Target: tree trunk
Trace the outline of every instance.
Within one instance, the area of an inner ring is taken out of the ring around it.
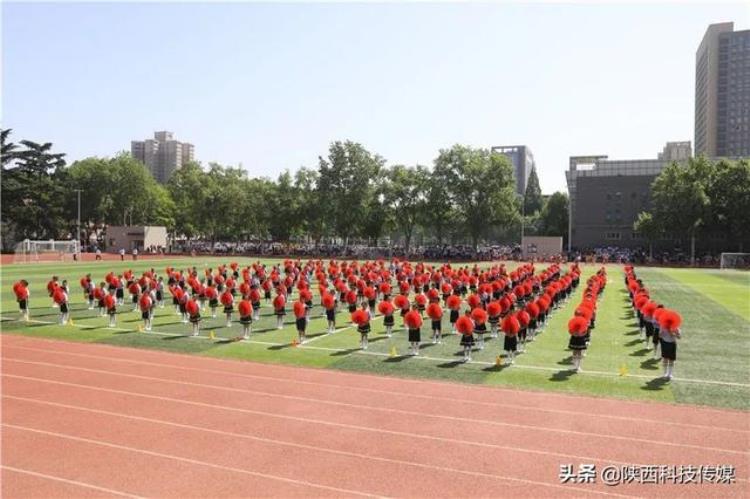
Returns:
[[[691,266],[695,266],[695,230],[691,231],[691,261],[690,259]]]

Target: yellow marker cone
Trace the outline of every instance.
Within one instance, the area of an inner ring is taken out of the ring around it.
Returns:
[[[68,321],[68,325],[71,326],[75,326],[75,325],[72,318],[71,317]]]
[[[215,337],[215,333],[212,329],[212,331],[210,331],[209,335],[209,339],[214,340],[216,336]]]
[[[619,375],[623,377],[628,375],[629,371],[626,365],[624,364],[620,366],[619,371]]]
[[[291,343],[292,348],[293,347],[297,347],[299,344],[299,342],[297,338],[294,338]]]
[[[502,366],[503,365],[503,361],[501,355],[497,355],[495,361],[495,366],[498,367]]]
[[[138,325],[138,332],[144,332],[144,328],[143,325]]]
[[[391,357],[396,357],[398,354],[395,346],[392,346],[389,355]]]

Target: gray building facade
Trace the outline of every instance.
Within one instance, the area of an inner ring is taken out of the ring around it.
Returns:
[[[750,157],[750,30],[736,31],[732,22],[710,24],[696,52],[695,93],[695,154],[710,157]]]
[[[194,148],[193,144],[177,141],[172,132],[164,131],[154,132],[154,138],[141,141],[131,141],[131,152],[132,156],[145,164],[147,168],[158,182],[163,183],[167,182],[172,173],[189,162],[194,160]]]
[[[519,195],[524,196],[530,173],[535,166],[534,158],[530,149],[524,145],[516,146],[493,146],[490,151],[506,155],[512,163],[514,172],[514,176],[516,184],[516,191]]]
[[[606,155],[576,156],[569,158],[569,169],[566,173],[569,195],[569,221],[568,248],[580,249],[605,246],[642,247],[648,243],[632,229],[640,211],[650,211],[651,185],[665,166],[673,161],[686,161],[690,156],[690,142],[669,142],[656,159],[630,160],[610,160]]]

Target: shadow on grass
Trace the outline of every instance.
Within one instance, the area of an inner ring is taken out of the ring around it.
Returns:
[[[658,359],[651,358],[647,360],[646,360],[641,363],[641,368],[649,370],[657,370],[659,367],[660,360]]]
[[[500,372],[511,366],[509,365],[504,362],[498,365],[499,364],[497,364],[483,368],[482,371],[487,372]]]
[[[389,357],[383,360],[383,362],[390,363],[398,363],[403,361],[412,357],[413,356],[408,354],[406,355],[399,355],[391,357]]]
[[[568,356],[568,357],[556,363],[559,365],[572,365],[573,363],[573,358],[572,356]]]
[[[660,377],[647,382],[644,386],[641,387],[642,390],[656,391],[663,390],[665,385],[669,383],[668,379]]]
[[[465,363],[464,362],[463,360],[454,360],[456,361],[451,361],[438,364],[437,363],[437,367],[442,368],[454,368]]]
[[[642,342],[640,339],[636,338],[624,344],[626,346],[633,346],[642,343]],[[627,334],[632,335],[632,333],[629,333]]]
[[[174,334],[176,335],[162,337],[162,340],[166,341],[170,341],[184,338],[188,338],[192,336],[189,335],[179,334]],[[144,333],[147,334],[149,333]]]
[[[331,353],[330,355],[333,356],[344,356],[349,355],[360,350],[362,350],[358,347],[356,348],[351,348]]]
[[[563,381],[567,381],[572,375],[576,374],[575,370],[569,369],[571,370],[561,370],[553,374],[549,379],[551,381],[559,382]]]
[[[631,336],[640,334],[640,331],[636,329],[636,330],[625,333],[626,336]]]
[[[650,352],[650,350],[645,348],[642,348],[642,349],[635,351],[630,354],[630,356],[633,356],[642,357],[646,355]]]

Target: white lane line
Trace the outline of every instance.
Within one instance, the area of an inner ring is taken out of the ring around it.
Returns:
[[[182,336],[186,338],[197,338],[213,340],[209,335],[192,336],[188,334],[169,333],[157,331],[140,332],[140,330],[101,326],[82,326],[74,323],[74,327],[91,330],[98,329],[105,331],[124,331],[148,335],[150,334],[169,337]],[[297,348],[344,353],[345,356],[357,354],[389,357],[390,353],[369,351],[325,347],[308,346],[311,341],[321,337],[316,337],[297,347]],[[678,381],[682,382],[750,388],[750,383],[743,383],[675,377],[672,382]],[[616,378],[622,377],[619,373],[584,369],[581,373],[576,373],[576,377],[589,375]],[[558,372],[562,369],[543,366],[520,364],[514,364],[512,368],[517,369],[539,370],[550,372]],[[289,343],[268,342],[254,339],[240,341],[241,343],[265,345],[270,346],[289,346]],[[457,359],[442,358],[420,355],[413,358],[427,361],[442,362],[456,362]],[[635,374],[629,374],[625,376],[647,380],[654,380],[654,376]],[[496,364],[489,362],[472,360],[469,364],[475,364],[491,366]],[[57,322],[33,320],[27,322],[47,324],[58,324]],[[231,338],[220,338],[226,340]],[[326,337],[331,335],[321,335]]]
[[[17,400],[53,406],[140,421],[171,426],[179,428],[210,433],[219,435],[258,441],[271,444],[292,447],[319,452],[324,452],[354,458],[415,467],[443,472],[457,473],[479,478],[489,478],[548,486],[549,484],[533,480],[506,476],[492,473],[480,472],[403,460],[370,455],[310,445],[301,444],[260,437],[252,435],[190,425],[115,412],[94,409],[22,397],[3,395],[2,398]],[[586,490],[588,489],[576,488],[576,490]]]
[[[573,459],[583,462],[588,460],[603,461],[626,465],[633,463],[620,462],[607,459],[588,456],[581,456],[558,452],[503,445],[444,437],[370,427],[310,418],[304,418],[276,413],[207,403],[139,393],[59,381],[16,375],[3,374],[3,377],[21,379],[63,386],[68,386],[97,391],[184,404],[213,409],[257,415],[305,423],[310,423],[352,430],[399,436],[409,438],[480,447],[480,448],[510,451],[569,459]]]
[[[220,465],[214,463],[168,454],[96,440],[60,433],[42,430],[16,425],[6,423],[2,423],[3,427],[49,436],[81,442],[137,453],[148,455],[154,457],[173,460],[190,464],[203,466],[224,471],[228,471],[238,473],[299,485],[341,493],[369,497],[383,497],[364,492],[323,485],[307,481],[288,478],[275,475],[243,469]]]
[[[410,416],[452,421],[467,424],[482,424],[501,427],[506,427],[575,435],[594,438],[612,439],[645,444],[704,450],[745,455],[750,453],[746,451],[740,451],[656,440],[641,439],[639,438],[551,428],[542,426],[503,422],[499,421],[475,418],[468,418],[438,414],[426,414],[421,412],[336,401],[311,397],[307,397],[240,388],[170,379],[126,373],[44,362],[28,361],[3,356],[3,361],[42,366],[101,374],[112,376],[152,381],[184,386],[190,386],[260,396],[343,407],[358,410],[392,413]]]
[[[402,384],[415,385],[419,387],[426,386],[444,388],[448,384],[452,387],[460,386],[461,390],[477,392],[485,394],[487,390],[493,390],[498,394],[510,393],[514,395],[522,394],[526,397],[546,400],[550,398],[556,398],[568,401],[574,401],[583,398],[601,403],[603,399],[581,394],[572,395],[553,391],[525,391],[500,385],[492,386],[487,385],[482,386],[465,383],[449,383],[426,379],[418,379],[398,377],[388,377]],[[124,349],[140,355],[155,357],[174,357],[178,359],[188,354],[183,354],[131,347],[109,345],[101,343],[93,345],[97,350],[107,350],[118,355]],[[369,379],[382,383],[384,376],[362,372],[354,373],[340,370],[330,372],[332,376],[358,380]],[[46,343],[56,345],[69,345],[67,341],[40,337],[30,337],[17,334],[4,337],[27,343]],[[281,364],[261,364],[266,369],[274,369],[294,371],[301,369],[318,373],[323,372],[319,369]],[[718,415],[725,414],[729,412],[744,413],[738,409],[724,409],[708,407],[682,406],[691,409],[698,409],[702,412],[714,413]],[[242,362],[235,359],[204,356],[196,359],[202,361],[236,365]],[[621,399],[616,402],[637,412],[646,402],[634,400]],[[723,428],[730,431],[744,431],[728,428]],[[83,343],[73,345],[84,347]],[[688,423],[674,423],[690,426]],[[0,334],[0,340],[5,338]],[[696,425],[700,428],[705,426]]]
[[[5,344],[4,348],[25,350],[48,354],[52,353],[85,358],[89,358],[101,361],[128,363],[153,367],[191,371],[214,375],[219,374],[241,378],[283,382],[298,385],[318,386],[328,388],[336,388],[380,394],[390,396],[396,395],[405,397],[493,407],[518,409],[549,413],[602,418],[634,422],[639,424],[656,423],[663,425],[744,433],[750,433],[750,430],[730,428],[713,425],[706,425],[621,416],[580,411],[547,408],[499,402],[489,402],[466,399],[378,389],[371,388],[301,380],[243,373],[218,369],[207,369],[122,358],[94,355],[58,350],[49,350]]]
[[[141,496],[134,495],[116,490],[98,486],[92,484],[64,478],[15,467],[9,466],[4,464],[0,464],[0,468],[11,472],[28,475],[49,480],[65,483],[114,495],[136,499],[140,499],[143,497]]]

